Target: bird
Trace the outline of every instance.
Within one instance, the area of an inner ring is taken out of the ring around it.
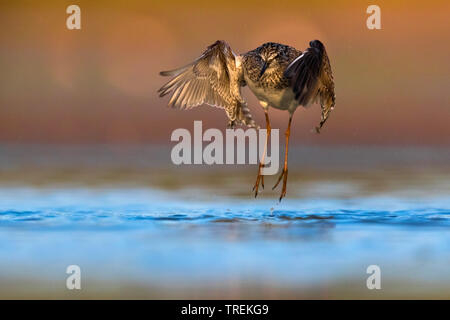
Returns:
[[[171,94],[168,105],[175,108],[188,109],[204,104],[224,109],[228,118],[227,128],[233,128],[238,125],[256,128],[260,128],[253,119],[249,108],[242,96],[241,88],[247,86],[257,98],[265,113],[266,127],[267,133],[264,151],[259,162],[257,179],[253,187],[255,197],[257,197],[260,185],[264,189],[264,176],[262,172],[268,142],[270,138],[271,130],[269,115],[269,108],[289,111],[288,125],[285,134],[285,144],[284,165],[273,190],[283,181],[279,202],[286,196],[288,172],[288,150],[292,119],[294,113],[298,106],[307,107],[312,104],[319,103],[321,107],[321,120],[315,131],[319,133],[335,106],[335,95],[333,75],[328,55],[324,45],[320,40],[311,40],[308,47],[303,52],[291,46],[273,42],[265,43],[255,49],[242,54],[235,54],[227,42],[219,40],[206,48],[202,55],[190,63],[180,68],[169,71],[162,71],[159,75],[173,77],[158,90],[160,97]]]

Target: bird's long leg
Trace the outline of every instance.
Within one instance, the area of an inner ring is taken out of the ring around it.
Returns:
[[[261,174],[261,171],[264,166],[265,155],[266,155],[268,143],[271,133],[271,128],[268,113],[268,109],[266,108],[263,110],[265,111],[266,125],[266,129],[267,131],[265,144],[264,149],[264,151],[261,158],[258,169],[258,173],[256,181],[254,186],[252,190],[255,191],[255,199],[257,196],[260,183],[261,183],[262,188],[264,188],[264,175]]]
[[[289,119],[289,121],[287,129],[285,133],[286,138],[285,153],[284,167],[276,183],[272,189],[274,189],[277,187],[283,177],[283,185],[281,194],[279,200],[280,201],[285,197],[286,193],[286,189],[288,173],[288,149],[290,133],[290,129],[292,120],[292,114],[291,112]]]

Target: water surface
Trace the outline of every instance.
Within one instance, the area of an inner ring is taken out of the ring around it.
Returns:
[[[46,160],[40,163],[4,162],[0,174],[0,298],[320,298],[450,298],[450,176],[445,168],[424,166],[403,168],[382,166],[329,168],[325,165],[316,167],[294,165],[289,178],[288,197],[278,204],[278,192],[268,188],[276,177],[266,177],[266,190],[255,200],[250,191],[255,169],[231,168],[224,171],[213,168],[150,167],[103,162],[98,167],[89,162],[61,160],[56,164]],[[76,292],[65,289],[66,267],[73,264],[80,265],[82,272],[82,291]],[[366,286],[368,265],[379,265],[382,273],[382,290],[368,290]]]

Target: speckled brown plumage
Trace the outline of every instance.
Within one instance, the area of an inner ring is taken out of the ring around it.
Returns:
[[[277,43],[268,42],[253,50],[242,55],[242,58],[245,75],[253,81],[255,82],[259,82],[262,87],[269,90],[277,90],[286,88],[290,86],[290,79],[284,76],[284,72],[290,63],[296,58],[301,55],[301,51],[289,46]],[[268,70],[260,77],[259,76],[265,61],[269,61],[275,67]]]
[[[241,96],[240,85],[241,70],[236,67],[236,57],[227,43],[223,41],[218,41],[213,44],[198,58],[193,62],[183,67],[170,71],[164,71],[159,74],[166,76],[172,76],[172,79],[159,89],[160,96],[162,97],[168,94],[172,94],[168,105],[174,107],[181,109],[189,109],[202,104],[207,104],[216,107],[224,109],[229,120],[228,126],[233,127],[237,124],[242,124],[251,127],[258,127],[252,117],[245,101]]]
[[[264,109],[266,119],[267,135],[265,148],[259,166],[257,179],[254,188],[256,198],[260,185],[264,186],[264,177],[261,172],[264,167],[264,158],[270,133],[270,125],[268,111],[270,107],[289,111],[289,120],[286,135],[285,161],[283,169],[274,188],[283,180],[283,184],[280,200],[286,195],[288,148],[292,116],[298,106],[307,106],[315,102],[320,103],[322,111],[320,125],[315,129],[319,132],[335,105],[334,81],[328,56],[324,46],[318,39],[309,43],[309,47],[302,52],[290,46],[272,42],[268,42],[253,50],[241,55],[235,55],[227,43],[223,41],[219,41],[208,47],[206,51],[192,63],[184,67],[172,71],[160,72],[164,76],[174,77],[159,90],[161,97],[171,93],[169,105],[183,109],[190,108],[203,104],[223,108],[228,116],[228,126],[233,127],[238,124],[256,127],[246,103],[241,95],[241,87],[247,85],[257,98]]]
[[[321,42],[316,40],[310,43],[311,47],[303,52],[290,46],[272,42],[268,42],[255,49],[241,55],[235,55],[228,44],[224,41],[218,41],[208,47],[206,51],[192,63],[184,67],[170,71],[161,72],[161,75],[174,77],[159,90],[161,96],[172,94],[168,105],[182,109],[188,109],[203,104],[207,104],[224,109],[229,119],[228,125],[232,127],[239,124],[256,127],[246,103],[241,94],[240,87],[248,85],[264,106],[277,108],[294,112],[298,105],[306,106],[316,101],[320,102],[322,108],[321,129],[335,103],[333,78],[327,54]]]

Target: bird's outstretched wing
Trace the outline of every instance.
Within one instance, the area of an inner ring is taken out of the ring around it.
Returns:
[[[256,125],[245,102],[241,96],[240,85],[241,70],[236,67],[236,57],[227,43],[223,41],[217,41],[206,49],[204,53],[192,63],[178,69],[160,72],[161,76],[170,76],[173,78],[159,89],[160,97],[170,94],[172,95],[169,101],[169,106],[184,109],[189,109],[202,104],[206,104],[224,109],[229,119],[229,126],[233,128],[235,124],[243,124],[248,126],[255,127]]]
[[[319,101],[322,109],[321,120],[320,124],[316,129],[318,133],[326,121],[331,111],[334,109],[335,103],[334,83],[330,63],[324,45],[318,40],[310,41],[310,46],[286,68],[285,76],[290,79],[292,88],[300,105],[306,106],[313,102]]]

